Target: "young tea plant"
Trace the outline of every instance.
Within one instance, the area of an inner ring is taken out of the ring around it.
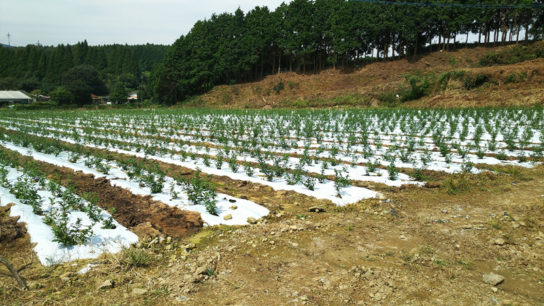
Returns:
[[[209,179],[201,177],[201,173],[198,168],[192,180],[184,183],[184,191],[186,192],[189,199],[193,204],[198,205],[204,205],[209,213],[213,215],[217,215],[218,214],[216,202],[216,197],[217,195]]]

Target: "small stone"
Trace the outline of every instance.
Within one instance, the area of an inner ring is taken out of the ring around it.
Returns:
[[[169,235],[166,239],[166,243],[169,244],[172,242],[172,239]]]
[[[309,207],[309,212],[321,213],[326,211],[325,210],[323,207],[315,206],[310,208]]]
[[[498,288],[496,287],[492,287],[491,289],[494,293],[498,292]]]
[[[503,238],[499,238],[495,240],[494,243],[494,244],[499,246],[503,246],[506,242]]]
[[[107,280],[103,282],[103,283],[98,286],[98,290],[103,290],[110,289],[114,287],[114,282],[111,280]]]
[[[255,224],[257,223],[257,219],[253,217],[248,217],[247,220],[248,223],[251,224]]]
[[[400,238],[402,240],[407,240],[407,237],[403,235],[400,235],[399,239]]]
[[[229,209],[235,210],[239,207],[235,205],[233,205],[229,207],[231,208]]]
[[[224,216],[223,219],[226,220],[231,220],[233,218],[232,215],[233,214],[228,214]]]
[[[493,286],[495,286],[501,284],[505,280],[503,276],[491,272],[491,273],[483,275],[483,280],[484,282]]]
[[[147,290],[145,289],[138,288],[134,288],[132,291],[132,295],[143,295],[147,293]]]

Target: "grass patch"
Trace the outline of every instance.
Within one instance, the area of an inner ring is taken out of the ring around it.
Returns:
[[[470,191],[470,185],[467,179],[463,176],[458,177],[454,177],[452,176],[445,180],[444,184],[443,185],[445,188],[448,194],[453,195],[459,194]]]
[[[499,52],[494,53],[490,53],[483,57],[479,61],[479,65],[484,66],[505,65],[512,64],[544,57],[544,42],[536,42],[529,44],[521,44],[517,45],[512,48],[507,48]]]
[[[469,90],[477,88],[489,81],[489,77],[487,75],[481,74],[478,74],[474,75],[469,75],[465,77],[464,82],[464,89]]]
[[[130,267],[146,267],[150,265],[152,261],[151,255],[144,250],[135,248],[126,249],[121,253],[122,263]]]

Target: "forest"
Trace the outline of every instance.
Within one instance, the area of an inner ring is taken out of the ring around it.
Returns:
[[[468,45],[471,34],[472,45],[494,46],[500,44],[541,39],[544,21],[543,1],[524,0],[508,1],[499,0],[425,1],[369,1],[321,0],[295,0],[272,11],[265,7],[257,7],[246,13],[239,9],[232,13],[213,14],[209,19],[196,22],[190,32],[180,37],[170,49],[155,78],[155,98],[163,103],[172,104],[209,90],[217,84],[230,84],[257,80],[266,75],[288,70],[300,73],[311,73],[333,67],[356,67],[370,61],[383,60],[393,57],[416,56],[422,52],[441,49],[447,50],[454,45]]]
[[[45,46],[37,45],[28,45],[24,47],[0,47],[0,90],[23,90],[37,94],[58,94],[55,98],[64,104],[85,104],[89,102],[90,98],[89,92],[99,95],[117,93],[120,97],[130,90],[137,90],[142,98],[150,98],[152,94],[152,69],[161,62],[169,46],[148,44],[144,45],[117,45],[89,46],[86,41],[72,45]]]

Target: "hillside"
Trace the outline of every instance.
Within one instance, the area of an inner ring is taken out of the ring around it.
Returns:
[[[300,74],[288,72],[268,76],[258,82],[217,86],[207,93],[192,99],[190,105],[202,105],[225,108],[327,107],[336,106],[354,106],[358,107],[402,105],[408,107],[498,106],[542,104],[544,100],[544,58],[538,58],[544,48],[544,43],[538,42],[527,46],[515,45],[487,48],[481,47],[460,49],[449,52],[436,52],[415,58],[372,63],[349,72],[338,69],[329,69],[316,74]],[[400,101],[403,92],[410,89],[409,78],[415,78],[419,87],[428,79],[428,85],[422,92],[423,97],[405,102]],[[522,61],[518,63],[488,66],[480,65],[481,58],[493,59],[502,56],[507,61],[517,55],[526,53],[519,60],[536,57],[536,59]],[[482,84],[469,84],[479,77],[483,76]]]

